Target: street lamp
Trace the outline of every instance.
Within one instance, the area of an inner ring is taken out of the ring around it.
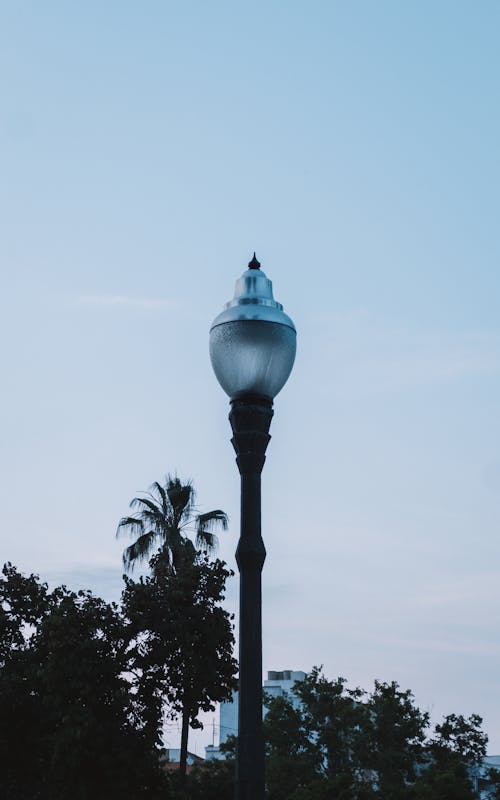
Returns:
[[[261,534],[261,476],[273,413],[273,400],[288,379],[294,363],[296,348],[296,331],[293,322],[283,311],[283,306],[274,300],[271,282],[262,271],[254,253],[252,261],[236,284],[234,297],[214,321],[210,330],[210,357],[216,377],[231,401],[230,421],[233,433],[232,441],[241,478],[241,529],[236,555],[240,578],[239,691],[237,770],[237,800],[263,800],[265,787],[264,746],[262,730],[262,620],[261,575],[266,553]]]

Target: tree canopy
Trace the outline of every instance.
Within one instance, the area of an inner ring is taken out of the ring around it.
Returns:
[[[235,683],[231,619],[221,604],[229,571],[219,559],[211,560],[187,547],[183,567],[181,547],[176,570],[158,555],[152,558],[151,574],[136,581],[127,578],[121,606],[107,603],[86,590],[74,592],[61,585],[52,590],[35,575],[25,576],[7,563],[0,578],[0,797],[10,800],[112,800],[124,797],[153,800],[178,797],[171,781],[159,767],[163,715],[181,714],[196,728],[198,711],[212,709],[214,702],[228,698]],[[268,800],[477,800],[474,778],[485,755],[487,742],[479,715],[449,714],[430,731],[428,714],[417,708],[412,693],[393,683],[376,682],[371,692],[349,687],[344,679],[328,680],[317,667],[286,696],[268,698],[265,724]],[[181,796],[196,800],[232,800],[234,783],[231,747],[229,743],[228,761],[205,765],[192,773]],[[490,798],[500,797],[500,774],[492,770],[489,784]]]
[[[52,591],[34,575],[25,577],[7,563],[0,580],[0,796],[6,800],[93,800],[129,797],[156,798],[164,795],[165,782],[158,766],[160,719],[152,729],[145,724],[149,699],[127,677],[133,668],[126,625],[117,607],[94,596],[88,591],[71,592],[62,586]]]
[[[0,798],[6,800],[112,800],[125,797],[152,800],[177,797],[174,780],[162,771],[160,761],[164,717],[182,715],[188,726],[200,727],[197,717],[200,710],[214,710],[214,702],[228,698],[235,684],[236,663],[233,657],[232,620],[221,604],[229,572],[221,560],[210,561],[207,556],[186,548],[186,563],[175,572],[159,556],[152,558],[151,575],[135,582],[127,578],[121,605],[107,603],[87,590],[72,592],[63,585],[52,590],[35,575],[24,576],[7,563],[0,579]]]
[[[147,666],[143,671],[145,682],[152,669],[162,679],[171,714],[182,714],[180,770],[182,783],[186,772],[189,727],[199,727],[197,716],[200,710],[213,710],[213,702],[227,698],[235,684],[236,663],[232,657],[233,638],[230,617],[217,603],[222,600],[226,579],[231,574],[220,560],[210,563],[208,556],[216,551],[218,542],[216,530],[228,530],[228,516],[220,509],[199,513],[196,507],[196,494],[191,481],[182,481],[176,476],[167,475],[164,485],[154,482],[146,496],[132,499],[130,506],[135,512],[119,521],[117,536],[125,532],[138,538],[124,551],[123,560],[126,570],[130,572],[136,563],[149,558],[151,577],[136,583],[126,579],[124,602],[136,636],[141,636],[140,656]]]
[[[231,615],[221,606],[227,578],[232,574],[221,560],[210,561],[206,555],[200,554],[193,558],[191,549],[187,547],[184,555],[177,553],[178,570],[174,571],[158,555],[152,559],[151,575],[134,582],[127,578],[123,599],[123,608],[136,644],[135,659],[145,690],[151,680],[153,692],[160,686],[158,698],[163,695],[167,715],[171,717],[182,715],[181,753],[181,773],[185,772],[189,726],[198,729],[201,725],[197,718],[200,711],[210,711],[216,709],[214,703],[229,699],[236,684],[237,663],[233,656],[234,641]]]
[[[430,731],[429,715],[417,707],[411,690],[403,690],[394,682],[387,683],[376,681],[370,694],[359,688],[349,689],[345,679],[328,680],[319,668],[314,668],[304,680],[296,683],[292,693],[285,696],[266,697],[267,713],[265,719],[267,800],[475,800],[479,797],[471,780],[485,755],[487,738],[480,728],[482,720],[476,715],[466,718],[452,714]],[[224,764],[201,766],[191,778],[193,797],[200,797],[203,786],[207,797],[218,795],[219,800],[232,800],[233,740],[227,747],[229,758]]]

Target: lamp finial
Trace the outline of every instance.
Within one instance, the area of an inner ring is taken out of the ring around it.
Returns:
[[[256,257],[256,253],[254,251],[252,260],[249,262],[248,267],[250,269],[260,269],[261,265],[259,261],[258,261]]]

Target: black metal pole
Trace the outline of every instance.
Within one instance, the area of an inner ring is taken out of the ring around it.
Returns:
[[[232,441],[241,478],[241,528],[236,558],[240,574],[239,670],[238,743],[236,769],[236,800],[264,800],[265,783],[264,742],[262,728],[262,608],[261,575],[266,553],[261,533],[261,474],[265,459],[265,452],[270,439],[269,430],[273,414],[272,401],[266,398],[251,396],[232,401],[229,417],[233,432]]]

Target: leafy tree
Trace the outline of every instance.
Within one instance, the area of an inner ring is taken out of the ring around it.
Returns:
[[[227,573],[220,561],[216,562],[209,581],[210,566],[206,556],[217,548],[217,529],[228,530],[228,516],[220,509],[198,514],[195,503],[196,497],[192,484],[167,474],[164,486],[157,482],[153,483],[147,496],[133,499],[130,504],[135,513],[120,520],[116,535],[127,533],[138,538],[123,553],[124,568],[130,571],[136,563],[149,559],[153,577],[135,584],[128,580],[124,601],[137,633],[141,630],[146,640],[139,650],[150,663],[144,667],[141,682],[147,685],[150,671],[155,675],[162,675],[170,714],[182,713],[180,772],[183,780],[186,772],[187,748],[189,726],[198,727],[196,716],[199,710],[213,709],[212,702],[224,697],[234,684],[235,663],[231,654],[233,639],[229,616],[214,605],[223,595]],[[208,642],[212,636],[215,652],[222,648],[220,668],[212,661],[209,675],[208,662],[198,659],[198,640]],[[144,604],[144,596],[151,592],[151,605]],[[194,544],[187,534],[195,532]],[[152,701],[162,703],[157,693]],[[212,630],[202,627],[207,624],[216,626]],[[202,619],[201,608],[208,619]],[[203,680],[208,688],[203,690]]]
[[[319,668],[314,668],[304,680],[296,683],[291,694],[265,698],[268,711],[264,721],[266,745],[266,779],[268,800],[412,800],[480,800],[471,778],[479,774],[479,766],[485,757],[487,738],[480,728],[482,721],[476,714],[467,718],[451,714],[435,727],[432,737],[427,736],[428,716],[416,707],[412,693],[400,689],[397,683],[376,682],[371,695],[359,689],[349,690],[343,677],[333,681],[326,679]],[[233,783],[231,779],[235,752],[235,740],[223,747],[231,758],[223,767],[219,765],[197,770],[191,797],[218,797],[222,800],[231,800]],[[482,797],[500,800],[500,771],[490,770],[486,778],[478,779]]]
[[[123,607],[129,621],[131,633],[136,639],[135,654],[139,674],[138,684],[143,692],[147,692],[149,683],[157,702],[162,693],[166,701],[166,712],[171,717],[182,716],[180,771],[182,780],[185,776],[189,727],[198,728],[202,725],[197,719],[199,712],[215,710],[214,703],[229,699],[236,685],[235,676],[237,664],[232,654],[234,641],[230,614],[221,607],[227,578],[232,574],[219,559],[210,561],[206,555],[195,553],[187,541],[178,546],[176,554],[176,571],[165,561],[161,552],[151,559],[151,575],[135,582],[128,578],[123,596]],[[157,712],[153,710],[153,724]]]
[[[487,736],[480,730],[481,719],[474,715],[468,719],[452,715],[436,726],[434,737],[427,739],[428,716],[416,707],[412,693],[400,689],[397,683],[376,682],[372,693],[368,695],[360,689],[347,690],[344,678],[328,681],[317,667],[304,680],[295,685],[292,696],[267,698],[268,712],[264,724],[267,752],[268,800],[387,800],[473,800],[475,796],[469,773],[484,757]]]
[[[267,780],[270,800],[321,800],[334,797],[346,800],[373,796],[361,765],[365,763],[360,752],[360,744],[366,725],[366,712],[362,700],[364,693],[361,689],[348,690],[342,677],[333,682],[326,679],[319,668],[315,668],[304,680],[295,684],[292,697],[288,696],[266,699],[268,710],[264,723],[267,755]]]
[[[448,759],[453,755],[462,763],[472,766],[481,763],[485,756],[488,737],[481,729],[483,719],[478,715],[474,714],[467,718],[461,715],[452,714],[445,717],[443,722],[435,727],[435,736],[431,744],[435,757]]]
[[[233,800],[235,791],[234,784],[235,764],[233,759],[217,760],[208,761],[204,764],[196,767],[190,774],[187,781],[187,794],[190,800]]]
[[[273,800],[287,800],[295,797],[298,789],[313,782],[321,773],[321,753],[312,739],[309,721],[301,711],[293,705],[289,698],[281,697],[272,698],[267,697],[268,712],[264,721],[264,730],[267,762],[266,781],[269,788],[269,797]]]
[[[452,714],[445,717],[442,723],[436,725],[433,738],[426,745],[427,768],[421,772],[413,788],[413,797],[417,800],[473,800],[477,796],[471,781],[472,774],[480,765],[486,755],[487,735],[480,729],[482,718],[474,714],[467,718],[461,715]]]
[[[228,524],[227,514],[219,509],[203,513],[196,513],[195,490],[190,482],[181,482],[179,478],[167,475],[164,487],[158,482],[153,483],[148,494],[144,497],[134,498],[129,505],[133,509],[137,509],[134,514],[122,518],[118,524],[117,536],[125,533],[138,538],[124,551],[123,558],[125,569],[129,572],[137,562],[148,561],[158,548],[163,562],[171,566],[174,570],[178,569],[181,556],[185,557],[185,550],[188,542],[193,547],[187,533],[195,532],[195,547],[199,552],[211,553],[217,548],[217,538],[216,533],[217,529],[227,530]]]
[[[500,800],[500,770],[491,767],[487,772],[485,778],[480,778],[479,782],[481,787],[487,792],[485,796],[490,800]]]
[[[353,781],[360,767],[360,755],[359,750],[360,732],[366,722],[366,708],[362,703],[365,692],[358,688],[352,690],[346,688],[346,680],[340,677],[331,682],[323,675],[318,667],[314,667],[310,674],[296,686],[295,693],[304,711],[306,724],[315,743],[321,754],[321,772],[330,778],[341,774],[350,776]]]
[[[361,700],[365,692],[359,689],[348,690],[342,677],[333,682],[326,679],[316,666],[305,679],[294,686],[295,703],[291,697],[267,698],[268,710],[264,725],[267,744],[269,797],[275,800],[330,797],[351,798],[363,787],[364,781],[359,765],[358,745],[365,712]]]
[[[476,800],[477,796],[474,791],[465,765],[453,760],[446,764],[430,762],[426,768],[418,777],[407,796],[412,800]]]
[[[366,767],[374,774],[379,794],[385,800],[403,800],[407,795],[408,787],[416,779],[416,769],[424,756],[423,748],[429,717],[427,713],[423,713],[415,706],[412,692],[408,690],[402,691],[396,682],[382,683],[375,681],[375,687],[366,704],[367,738]]]
[[[201,765],[196,765],[187,778],[187,795],[190,800],[234,800],[235,792],[235,770],[237,738],[232,735],[219,746],[224,759],[208,761]]]
[[[127,677],[134,667],[125,625],[117,608],[92,595],[90,591],[70,592],[63,586],[52,591],[35,576],[25,577],[10,565],[5,565],[0,583],[0,796],[6,800],[113,800],[124,797],[149,798],[167,797],[165,780],[159,769],[157,744],[160,720],[152,727],[145,726],[145,698],[133,688]]]

